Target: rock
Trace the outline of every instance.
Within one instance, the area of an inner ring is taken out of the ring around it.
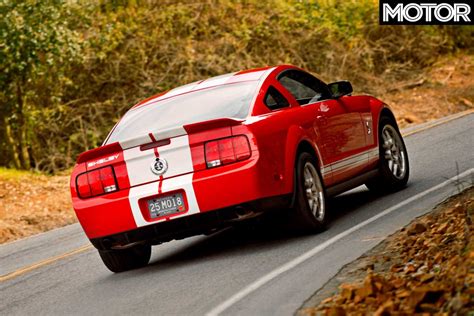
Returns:
[[[413,224],[407,229],[407,233],[409,236],[419,234],[424,232],[428,229],[427,228],[426,224],[419,222]]]

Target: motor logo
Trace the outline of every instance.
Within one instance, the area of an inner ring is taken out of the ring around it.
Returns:
[[[473,16],[471,2],[470,0],[452,0],[430,1],[385,0],[384,0],[379,0],[379,22],[383,25],[408,25],[412,24],[425,25],[472,25]]]

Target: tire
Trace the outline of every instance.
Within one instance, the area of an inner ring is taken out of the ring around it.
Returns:
[[[408,155],[405,144],[396,124],[394,121],[386,117],[382,117],[379,126],[379,172],[378,176],[365,184],[372,191],[379,193],[393,192],[401,189],[405,187],[409,178],[409,162]]]
[[[151,245],[138,245],[127,249],[119,250],[99,250],[99,254],[103,262],[107,268],[111,271],[116,273],[130,270],[146,266],[150,260],[151,254]]]
[[[327,223],[326,204],[326,196],[323,182],[314,157],[307,152],[303,152],[298,156],[295,171],[296,190],[295,205],[292,213],[293,219],[293,223],[296,229],[306,232],[318,232],[324,230]]]

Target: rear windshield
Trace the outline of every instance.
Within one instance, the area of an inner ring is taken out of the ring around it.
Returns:
[[[149,105],[140,106],[127,112],[112,133],[106,143],[111,143],[128,139],[150,133],[151,131],[163,130],[198,122],[221,118],[233,118],[242,119],[247,117],[250,107],[257,85],[258,81],[243,82],[218,86],[179,95],[168,98]]]

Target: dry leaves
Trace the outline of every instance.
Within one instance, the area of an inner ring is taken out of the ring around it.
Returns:
[[[472,75],[474,71],[474,58],[468,55],[455,57],[446,57],[439,60],[430,70],[423,74],[424,79],[420,80],[412,79],[395,86],[388,85],[387,91],[377,95],[393,108],[399,124],[402,127],[412,124],[417,124],[444,117],[448,115],[467,110],[474,109],[474,76]]]
[[[442,210],[422,217],[390,238],[383,252],[370,257],[373,263],[369,265],[364,279],[358,282],[341,285],[337,294],[322,301],[319,306],[302,310],[301,314],[314,315],[393,315],[432,314],[445,315],[458,314],[462,315],[474,310],[474,238],[472,233],[474,212],[474,189],[470,189],[454,200],[446,204]]]
[[[56,176],[24,175],[17,177],[3,177],[0,172],[0,243],[3,243],[28,236],[73,223],[77,220],[72,209],[69,190],[69,177],[65,176]]]

